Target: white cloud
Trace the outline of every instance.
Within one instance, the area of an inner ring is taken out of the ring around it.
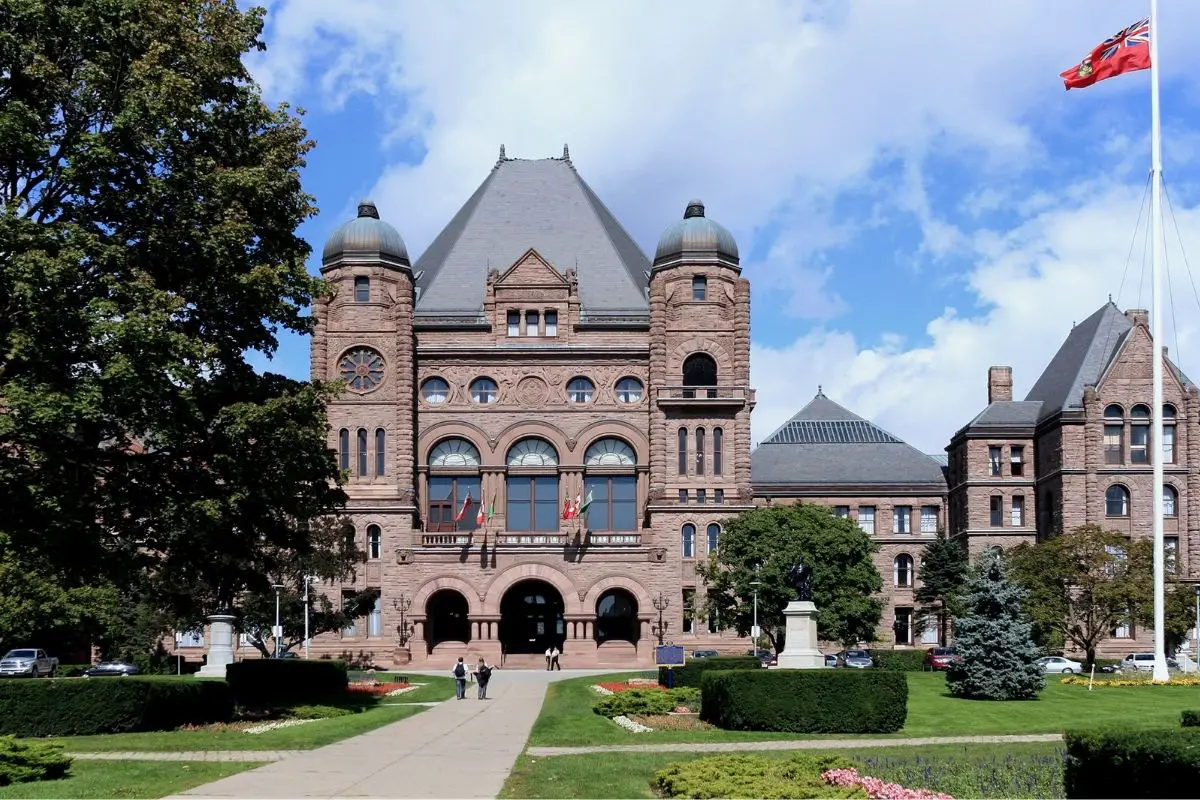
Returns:
[[[828,285],[839,265],[824,254],[865,228],[906,218],[920,228],[922,255],[975,259],[965,281],[978,302],[928,321],[926,345],[887,336],[879,346],[831,326],[805,332],[784,348],[755,350],[756,436],[763,436],[825,383],[828,394],[932,451],[982,406],[985,369],[991,363],[1013,364],[1018,388],[1027,388],[1074,320],[1097,308],[1122,272],[1138,196],[1100,183],[1022,193],[1015,187],[1023,170],[1055,162],[1038,133],[1080,95],[1065,95],[1056,76],[1100,40],[1143,15],[1145,3],[1017,0],[988,4],[935,0],[861,0],[650,3],[620,0],[600,5],[527,1],[498,4],[380,0],[275,0],[269,16],[268,52],[250,62],[270,95],[338,109],[353,92],[372,96],[390,129],[384,152],[396,141],[415,140],[428,152],[422,163],[389,165],[372,191],[382,213],[400,229],[413,252],[420,252],[486,175],[503,141],[511,157],[555,156],[566,141],[581,172],[647,250],[692,195],[704,198],[711,215],[733,229],[743,252],[767,254],[746,268],[758,287],[787,292],[792,315],[852,328],[854,307]],[[970,161],[979,185],[953,202],[984,227],[974,234],[955,227],[934,202],[924,167],[949,154]],[[1176,3],[1163,20],[1164,79],[1188,80],[1187,32],[1200,26],[1200,7]],[[877,204],[857,219],[839,218],[834,205],[848,193],[865,191]],[[1011,207],[1027,219],[1016,230],[989,230],[988,214]],[[1144,91],[1144,80],[1109,81],[1088,92],[1111,97]],[[873,168],[904,160],[903,178],[894,185],[874,187]],[[1136,165],[1141,144],[1109,138],[1107,146]],[[1101,152],[1106,128],[1079,134]],[[358,198],[347,197],[324,199],[330,209]],[[796,397],[795,375],[813,384]]]

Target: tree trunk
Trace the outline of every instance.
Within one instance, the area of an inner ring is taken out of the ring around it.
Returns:
[[[1090,645],[1085,649],[1086,657],[1086,662],[1085,667],[1089,667],[1095,664],[1095,654],[1096,650],[1094,645]]]

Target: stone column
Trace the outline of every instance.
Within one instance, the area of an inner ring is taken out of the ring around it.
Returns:
[[[206,617],[209,624],[209,645],[207,661],[197,674],[202,677],[225,677],[227,665],[234,662],[233,637],[233,627],[236,617],[228,614],[216,614]]]

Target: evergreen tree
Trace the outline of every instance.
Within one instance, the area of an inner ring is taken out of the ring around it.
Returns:
[[[935,622],[939,633],[939,645],[947,646],[951,619],[961,613],[961,599],[970,568],[965,549],[957,542],[950,540],[943,529],[939,529],[935,540],[926,545],[921,556],[920,586],[914,591],[914,596],[919,604],[917,624],[919,630],[927,629],[929,621]]]
[[[967,614],[956,619],[956,645],[961,661],[952,662],[947,672],[947,683],[952,696],[970,699],[1008,700],[1035,699],[1044,686],[1044,673],[1037,661],[1040,654],[1032,638],[1032,624],[1022,611],[1025,590],[1006,576],[1007,569],[999,554],[988,552],[980,559],[970,577],[964,602]]]

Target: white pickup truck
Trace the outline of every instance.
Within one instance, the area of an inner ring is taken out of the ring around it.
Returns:
[[[55,676],[58,666],[58,659],[51,657],[42,649],[26,648],[9,650],[0,660],[0,677],[28,677]]]

